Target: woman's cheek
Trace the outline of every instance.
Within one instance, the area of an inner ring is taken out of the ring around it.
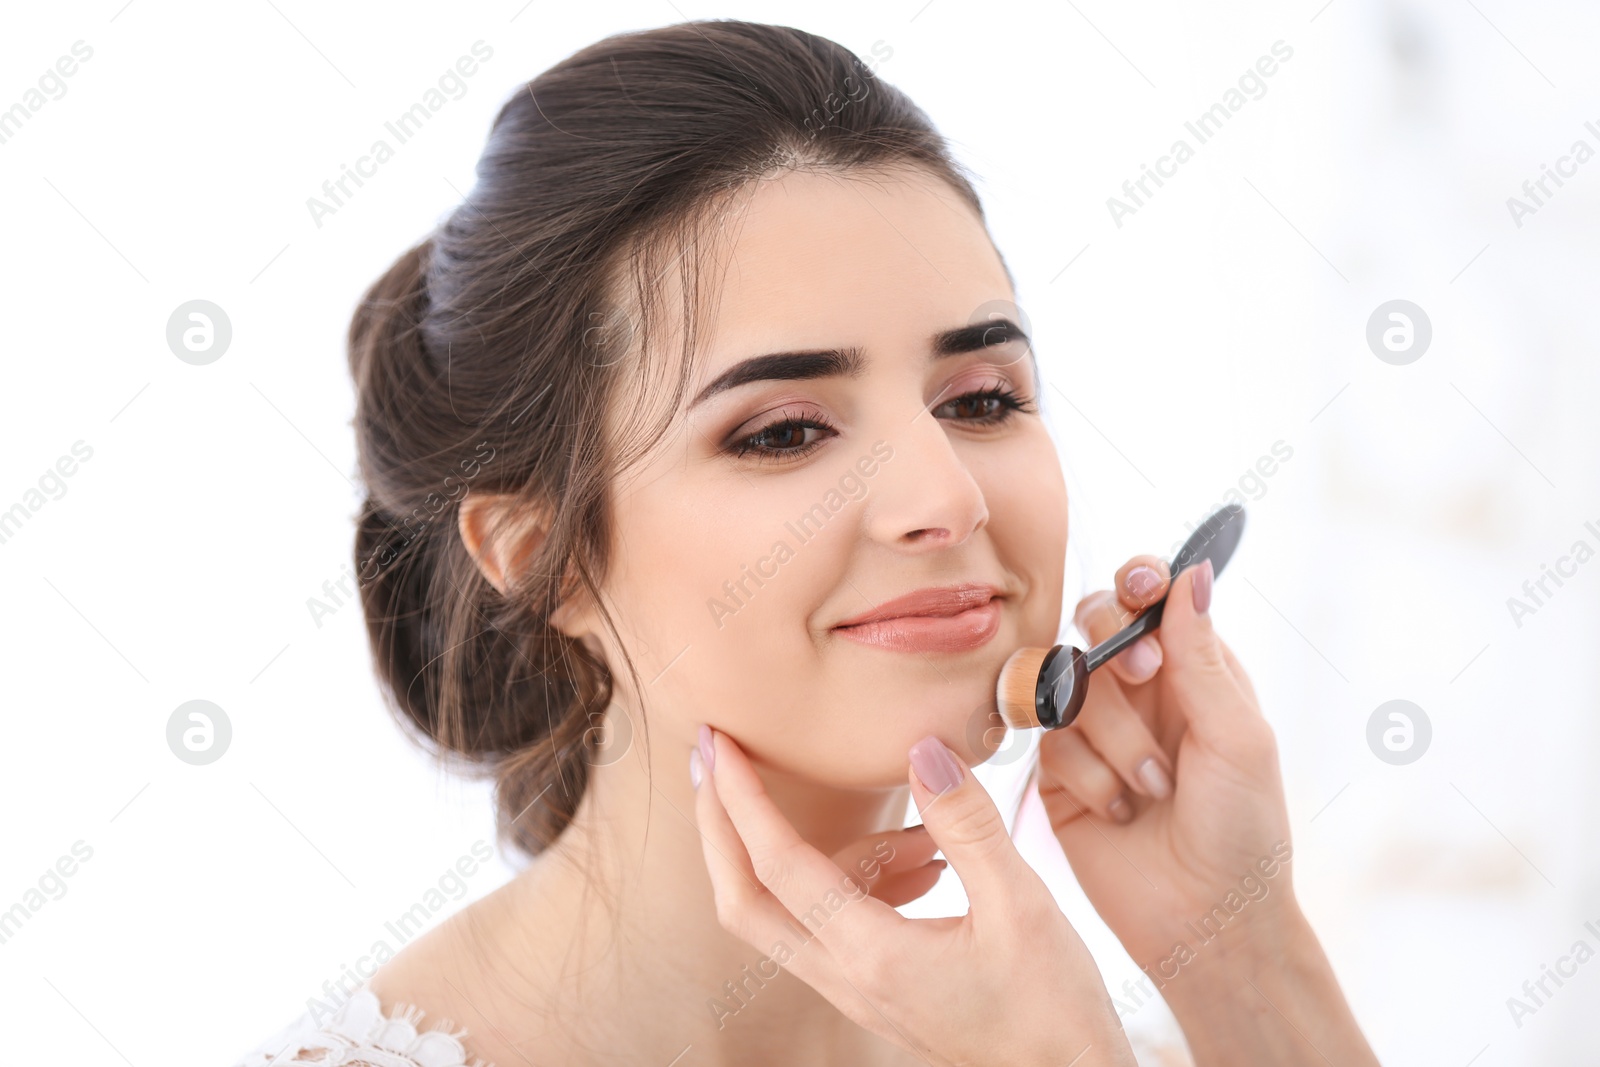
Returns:
[[[1021,577],[1028,587],[1024,614],[1025,640],[1050,643],[1058,631],[1061,612],[1066,548],[1068,539],[1068,509],[1064,477],[1054,446],[1041,426],[1037,435],[1019,441],[1020,447],[1010,453],[985,488],[990,514],[989,530],[1004,569]]]
[[[858,610],[854,603],[838,604],[860,547],[860,502],[853,502],[830,515],[826,522],[800,529],[797,524],[824,489],[806,499],[762,507],[764,536],[740,542],[730,558],[732,569],[752,576],[747,597],[735,586],[743,603],[735,607],[724,590],[721,628],[709,633],[704,649],[697,643],[685,658],[696,657],[687,691],[720,719],[757,762],[791,774],[844,786],[879,788],[896,784],[904,776],[904,746],[894,745],[898,761],[879,767],[873,756],[887,749],[878,733],[889,726],[865,711],[873,702],[867,680],[838,674],[834,657],[824,651],[820,659],[814,627],[833,621],[817,613],[835,607],[844,612]]]

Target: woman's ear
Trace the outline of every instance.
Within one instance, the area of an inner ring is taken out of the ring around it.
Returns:
[[[505,594],[547,536],[551,517],[550,509],[533,506],[508,494],[469,492],[458,508],[458,528],[463,542],[482,574],[501,594]],[[599,656],[600,648],[591,635],[593,631],[592,618],[579,607],[589,603],[588,597],[580,595],[577,603],[561,603],[550,617],[550,623],[564,633],[581,640]]]
[[[542,543],[548,530],[548,515],[510,495],[469,492],[460,504],[458,511],[458,527],[463,543],[486,579],[503,595],[529,559]]]

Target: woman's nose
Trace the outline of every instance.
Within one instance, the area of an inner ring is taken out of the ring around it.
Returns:
[[[883,463],[872,494],[868,533],[873,539],[894,547],[934,550],[963,544],[988,522],[988,512],[984,493],[951,443],[948,434],[938,418],[926,411],[884,438],[893,454]]]

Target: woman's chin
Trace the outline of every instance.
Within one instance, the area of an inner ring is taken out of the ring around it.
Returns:
[[[770,718],[741,729],[744,724],[729,723],[722,728],[738,741],[757,766],[797,782],[843,790],[882,791],[906,786],[909,781],[909,753],[913,745],[931,735],[939,739],[966,767],[982,764],[1014,740],[1008,734],[987,684],[964,692],[945,684],[914,693],[898,692],[892,701],[879,699],[868,682],[858,704],[847,711],[835,707],[833,716],[811,718],[802,728],[795,723],[776,731]]]
[[[846,788],[873,789],[888,789],[907,785],[909,781],[909,751],[914,744],[930,735],[938,738],[965,766],[972,767],[989,760],[1007,739],[996,714],[991,728],[987,715],[970,723],[958,718],[948,722],[925,722],[916,730],[874,746],[869,754],[865,744],[853,754],[852,764],[838,783]]]

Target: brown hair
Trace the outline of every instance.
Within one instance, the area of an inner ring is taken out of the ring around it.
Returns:
[[[583,645],[549,625],[549,613],[579,588],[599,605],[611,541],[609,488],[613,478],[666,432],[621,434],[614,425],[624,355],[639,353],[660,305],[654,282],[678,264],[687,294],[695,290],[695,257],[685,255],[712,209],[755,180],[794,169],[861,170],[910,164],[946,181],[984,218],[969,179],[921,110],[850,51],[829,40],[789,27],[716,19],[615,35],[580,50],[519,89],[499,111],[478,165],[476,187],[432,235],[402,255],[362,298],[349,329],[349,362],[358,395],[354,423],[367,498],[359,513],[355,557],[371,647],[386,698],[416,741],[495,776],[498,832],[531,856],[551,844],[572,818],[599,748],[598,731],[612,694],[612,669]],[[502,595],[480,574],[457,532],[458,505],[468,490],[509,493],[552,518],[523,575]],[[672,413],[689,380],[694,302],[685,298],[689,321]]]

